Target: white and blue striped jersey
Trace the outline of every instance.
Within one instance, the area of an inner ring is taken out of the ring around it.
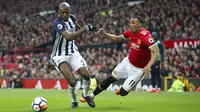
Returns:
[[[52,50],[51,57],[56,56],[64,56],[71,55],[73,53],[78,51],[78,48],[74,40],[69,41],[64,38],[61,34],[62,32],[67,30],[69,32],[75,32],[76,26],[76,19],[74,15],[70,15],[68,19],[68,21],[63,21],[60,17],[56,17],[53,24],[53,38],[54,44]]]

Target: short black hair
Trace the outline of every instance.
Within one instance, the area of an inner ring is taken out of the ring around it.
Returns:
[[[133,18],[137,18],[138,20],[142,25],[143,27],[144,21],[142,17],[137,15],[138,16],[134,16]]]

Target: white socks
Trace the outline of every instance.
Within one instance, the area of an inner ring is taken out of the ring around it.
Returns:
[[[91,80],[87,81],[83,79],[83,96],[86,97],[90,88],[90,84]]]
[[[72,102],[77,102],[76,94],[76,90],[75,87],[70,87],[72,86],[68,85],[69,89],[68,87],[70,93],[71,99],[72,97]]]

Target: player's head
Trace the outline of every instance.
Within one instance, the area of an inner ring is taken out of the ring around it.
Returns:
[[[62,2],[61,4],[60,2],[59,9],[59,13],[62,20],[68,20],[68,19],[70,12],[70,5],[66,2]]]
[[[130,28],[132,32],[137,33],[139,31],[143,24],[143,20],[140,16],[136,16],[132,18],[131,19],[129,23],[130,27]]]

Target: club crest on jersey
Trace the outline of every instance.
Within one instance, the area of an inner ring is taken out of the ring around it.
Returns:
[[[58,29],[62,29],[62,25],[60,24],[58,24],[57,27]]]
[[[129,43],[131,44],[130,48],[132,48],[136,50],[139,50],[140,46],[134,43]]]
[[[152,38],[150,38],[148,39],[149,43],[152,43],[156,41]]]

